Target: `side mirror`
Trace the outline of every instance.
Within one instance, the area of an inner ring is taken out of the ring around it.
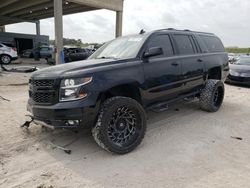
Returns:
[[[163,49],[160,47],[153,47],[151,48],[150,48],[144,53],[144,57],[150,57],[160,55],[164,54],[163,53]]]

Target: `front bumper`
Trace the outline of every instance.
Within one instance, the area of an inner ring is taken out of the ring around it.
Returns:
[[[235,76],[229,75],[226,80],[226,83],[236,84],[250,86],[250,77],[245,77]]]
[[[27,110],[32,114],[32,118],[35,120],[43,122],[50,126],[52,126],[55,128],[76,128],[80,126],[88,126],[92,125],[97,115],[98,111],[98,105],[91,107],[79,107],[78,103],[82,103],[80,101],[76,101],[70,102],[60,103],[53,105],[48,106],[40,105],[35,104],[31,99],[28,102],[27,106]]]

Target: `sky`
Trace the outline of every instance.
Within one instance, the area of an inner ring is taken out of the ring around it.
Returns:
[[[149,31],[166,28],[186,29],[198,31],[212,32],[221,38],[225,46],[250,47],[250,0],[124,0],[123,29],[123,35],[138,33],[142,29]],[[115,35],[115,12],[106,10],[98,10],[89,12],[81,13],[65,16],[63,18],[64,27],[63,28],[64,38],[69,38],[80,39],[84,42],[104,42],[113,39]],[[22,33],[35,34],[35,24],[29,23],[21,23],[6,26],[6,32],[17,32]],[[41,20],[41,35],[50,35],[50,39],[54,39],[54,18]]]

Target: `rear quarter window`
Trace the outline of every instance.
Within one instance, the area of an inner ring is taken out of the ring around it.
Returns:
[[[220,39],[216,37],[212,36],[206,36],[200,35],[200,37],[205,44],[209,52],[225,52],[225,49]]]

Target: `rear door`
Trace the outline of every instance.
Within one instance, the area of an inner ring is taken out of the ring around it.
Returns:
[[[204,83],[204,69],[205,69],[203,61],[202,56],[194,38],[193,35],[189,34],[173,34],[172,36],[179,59],[178,61],[181,65],[182,69],[182,73],[183,85],[182,94],[190,93],[190,92],[198,90]]]
[[[148,103],[152,103],[156,101],[167,100],[176,97],[180,91],[182,85],[181,80],[181,67],[176,60],[175,54],[170,36],[167,34],[159,34],[151,36],[146,46],[146,51],[151,48],[156,47],[161,47],[163,50],[163,54],[161,55],[145,58],[144,59],[143,67],[144,67],[145,78],[146,94],[144,95],[146,99],[145,99]]]

